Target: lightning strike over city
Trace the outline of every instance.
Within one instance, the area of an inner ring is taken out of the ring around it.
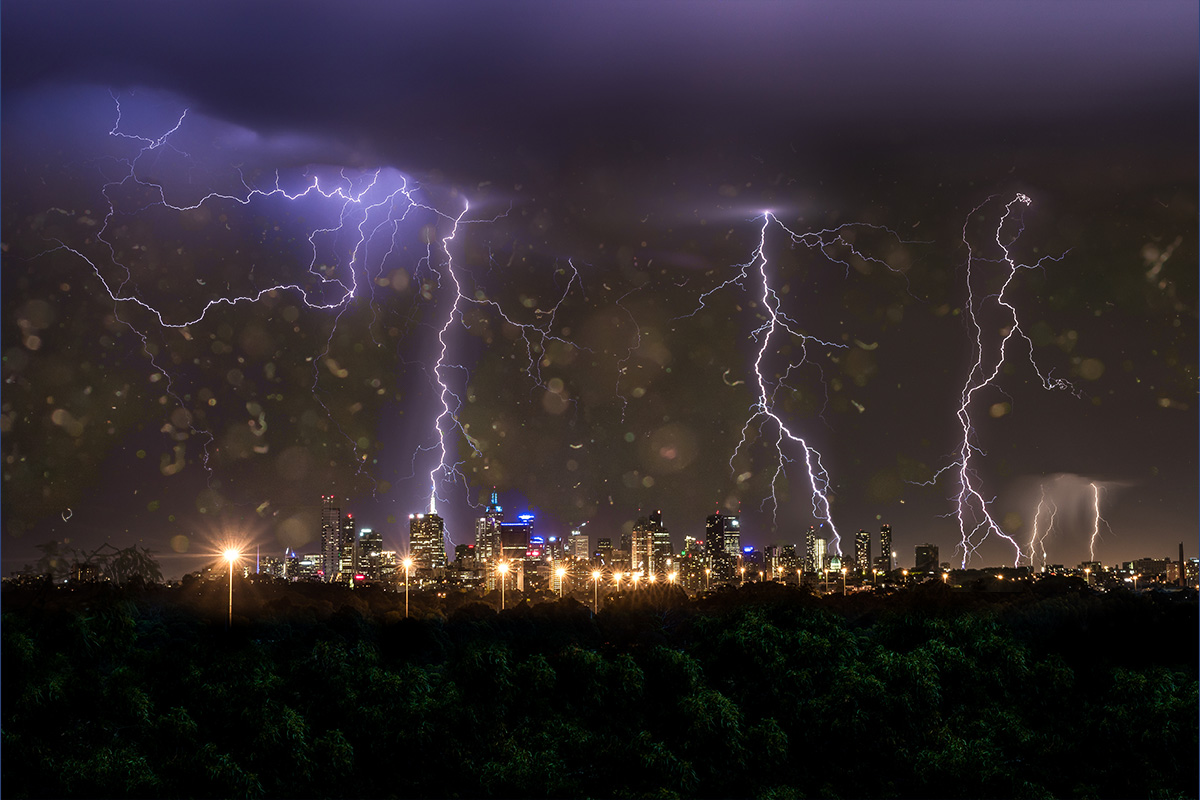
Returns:
[[[364,2],[101,4],[10,1],[0,27],[0,410],[5,796],[564,797],[1194,797],[1200,386],[1200,11],[1194,2],[1106,0],[861,3],[613,3]]]

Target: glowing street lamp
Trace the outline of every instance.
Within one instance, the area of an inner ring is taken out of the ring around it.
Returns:
[[[670,572],[667,576],[668,582],[672,585],[674,584],[677,576],[677,572]]]
[[[563,597],[564,587],[564,581],[567,571],[565,567],[560,566],[556,568],[556,576],[558,577],[560,586],[560,598]]]
[[[601,572],[597,570],[592,571],[592,576],[594,583],[594,614],[598,612],[598,584],[601,577]]]
[[[233,595],[232,590],[233,572],[234,564],[241,555],[236,549],[231,548],[224,551],[223,556],[229,563],[229,606],[227,628],[231,628],[232,622],[232,603]]]
[[[948,585],[949,572],[943,572],[942,575],[944,585]]]
[[[633,572],[630,576],[632,582],[633,588],[636,592],[638,582],[641,577],[641,573],[637,572]]]
[[[502,609],[503,611],[505,607],[505,579],[509,570],[509,566],[508,562],[502,561],[497,566],[497,570],[501,576]]]
[[[848,568],[843,567],[841,570],[842,575],[843,587],[843,596],[846,596],[846,583]]]
[[[746,569],[745,566],[739,567],[740,577],[740,585],[744,585],[744,577]]]
[[[706,578],[706,590],[710,588],[710,578],[712,570],[706,567],[704,571]]]
[[[1139,574],[1134,574],[1132,577],[1133,582],[1135,591],[1136,593],[1137,587],[1137,581],[1140,576]]]
[[[413,564],[413,560],[407,556],[402,562],[405,572],[405,617],[409,617],[409,581],[411,568]]]
[[[1092,568],[1088,567],[1084,569],[1085,573],[1085,578],[1086,584],[1090,586],[1090,574]]]
[[[802,570],[799,568],[796,569],[797,579],[797,585],[798,587],[802,585]]]

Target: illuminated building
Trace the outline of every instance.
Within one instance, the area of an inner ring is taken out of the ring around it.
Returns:
[[[856,570],[863,575],[870,573],[871,568],[870,549],[870,533],[864,529],[860,529],[856,532],[854,546],[854,565]]]
[[[880,526],[880,558],[886,558],[886,565],[882,567],[885,571],[889,572],[895,568],[894,553],[892,543],[892,534],[890,525],[886,524]]]
[[[500,557],[502,549],[500,537],[500,528],[503,518],[503,510],[498,501],[498,496],[497,492],[492,492],[489,505],[485,507],[484,514],[476,519],[475,540],[475,549],[476,557],[481,561],[491,561]]]
[[[597,540],[596,555],[598,562],[598,566],[612,567],[613,563],[613,548],[611,538],[606,537],[602,537]]]
[[[410,553],[416,569],[444,569],[447,564],[446,552],[444,542],[444,521],[438,514],[432,513],[410,515]]]
[[[827,553],[826,553],[827,543],[825,539],[818,536],[815,526],[811,526],[806,536],[806,545],[805,572],[816,573],[826,568]]]
[[[914,571],[920,573],[929,573],[936,572],[940,569],[939,548],[935,545],[926,543],[915,547],[915,562]]]
[[[341,509],[336,503],[335,496],[322,496],[320,543],[321,551],[318,572],[321,578],[327,581],[332,580],[339,570],[340,554],[340,543],[342,532],[342,522]]]
[[[741,556],[740,541],[740,524],[737,515],[724,515],[718,512],[706,518],[706,532],[707,556],[714,579],[725,581],[733,579]]]
[[[352,514],[346,514],[341,524],[341,529],[337,544],[337,571],[330,580],[337,580],[344,583],[352,583],[351,579],[356,570],[356,546],[357,542],[356,529],[357,525]]]
[[[502,560],[511,561],[522,560],[526,558],[531,546],[534,542],[534,514],[523,514],[518,517],[518,522],[510,522],[500,523],[501,556]]]
[[[383,551],[382,542],[382,535],[369,528],[362,528],[357,534],[356,560],[355,573],[364,575],[365,579],[369,581],[377,581],[381,579],[381,555]]]
[[[570,544],[570,555],[575,559],[589,562],[593,559],[590,547],[590,537],[579,529],[571,530],[569,542]]]
[[[796,569],[801,568],[800,561],[794,544],[787,544],[780,549],[776,565],[782,569],[784,574],[789,576],[795,573]]]
[[[648,572],[658,572],[663,570],[672,553],[669,532],[663,524],[661,511],[657,511],[648,517],[639,518],[632,531],[630,538],[630,555],[631,567],[635,570],[644,570]]]

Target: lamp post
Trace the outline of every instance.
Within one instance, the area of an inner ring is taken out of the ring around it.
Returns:
[[[667,574],[668,582],[673,586],[675,582],[677,576],[677,572],[671,572]]]
[[[802,570],[798,567],[796,571],[797,577],[797,585],[798,587],[802,586]]]
[[[1135,593],[1137,590],[1137,581],[1140,576],[1141,575],[1135,574],[1132,577],[1132,578],[1134,585]]]
[[[614,572],[613,575],[615,591],[619,591],[620,583],[623,577],[623,573],[619,572]]]
[[[706,579],[706,590],[710,589],[710,584],[711,568],[706,567],[704,571]]]
[[[1085,581],[1090,587],[1090,574],[1092,568],[1088,567],[1084,569],[1085,573]]]
[[[501,583],[502,605],[501,610],[505,610],[505,581],[506,575],[509,569],[509,565],[508,562],[502,561],[497,566],[497,570],[501,576]]]
[[[411,558],[407,557],[403,560],[403,566],[405,570],[405,617],[408,618],[409,614],[409,583],[410,573],[413,562]]]
[[[564,597],[564,581],[567,571],[565,567],[560,566],[556,568],[556,574],[559,580],[560,598]]]
[[[827,566],[823,571],[824,577],[824,582],[823,580],[824,586],[823,591],[826,595],[828,592],[828,574],[829,570]]]
[[[598,570],[594,570],[592,573],[592,577],[594,582],[594,614],[598,613],[598,583],[602,573]]]
[[[740,585],[744,585],[745,566],[739,567],[740,577]]]
[[[846,582],[847,578],[848,568],[843,567],[841,570],[843,583],[843,595],[845,598],[847,591],[846,586]]]
[[[907,584],[907,580],[908,572],[907,568],[902,570],[902,575],[904,579],[902,583],[906,586]]]
[[[232,624],[232,603],[233,595],[232,591],[233,571],[234,564],[240,555],[238,551],[234,549],[228,549],[224,551],[224,557],[229,563],[229,593],[228,614],[227,629],[230,629]]]
[[[943,572],[942,575],[944,585],[948,585],[949,572]]]

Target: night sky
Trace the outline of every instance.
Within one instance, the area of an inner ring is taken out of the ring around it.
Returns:
[[[2,11],[3,572],[36,560],[35,544],[58,538],[79,549],[139,543],[160,554],[168,576],[199,567],[228,537],[255,543],[266,553],[314,549],[320,495],[333,493],[392,548],[405,544],[408,514],[427,509],[436,454],[438,336],[452,312],[443,375],[462,403],[442,427],[463,479],[438,480],[438,508],[455,543],[473,540],[473,507],[495,486],[508,510],[537,509],[539,530],[556,535],[585,520],[594,540],[660,508],[678,546],[715,508],[741,513],[746,543],[800,542],[815,514],[799,448],[785,447],[786,474],[777,476],[776,427],[758,416],[755,365],[770,318],[754,253],[765,229],[766,275],[795,335],[774,331],[762,361],[774,413],[822,454],[834,523],[842,535],[891,523],[902,565],[924,541],[958,563],[953,474],[929,483],[960,451],[957,406],[974,357],[966,304],[968,258],[978,282],[985,349],[1009,329],[997,302],[1004,245],[1021,268],[1007,290],[1040,371],[1074,387],[1047,391],[1019,342],[991,386],[974,396],[978,484],[1007,533],[1026,543],[1043,490],[1059,510],[1045,546],[1050,564],[1087,559],[1093,483],[1102,488],[1100,561],[1172,555],[1180,540],[1194,556],[1197,526],[1197,268],[1198,12],[1195,2],[617,3],[185,3],[5,3]],[[1013,547],[993,536],[971,558],[972,565],[1013,563]],[[254,302],[208,304],[285,284]],[[286,200],[316,180],[327,194]]]

